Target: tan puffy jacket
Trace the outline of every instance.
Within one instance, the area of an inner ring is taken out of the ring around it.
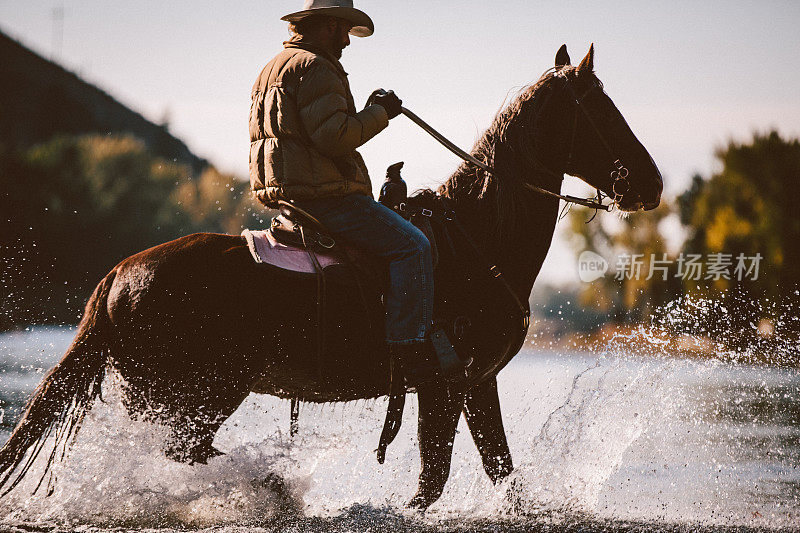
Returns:
[[[299,200],[353,194],[373,195],[366,165],[356,149],[388,126],[388,115],[382,106],[372,105],[357,113],[346,74],[336,58],[295,38],[285,44],[285,49],[264,67],[253,88],[249,127],[251,140],[250,159],[251,187],[261,202],[272,207],[277,200]]]

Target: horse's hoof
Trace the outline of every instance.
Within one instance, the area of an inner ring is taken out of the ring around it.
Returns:
[[[417,493],[409,502],[406,507],[409,509],[415,510],[423,512],[439,498],[437,496],[436,498]]]
[[[225,455],[225,453],[212,446],[204,446],[193,450],[192,449],[189,460],[189,464],[207,464],[209,460],[219,456]]]
[[[408,509],[423,512],[427,509],[428,505],[423,502],[422,498],[415,496],[410,500],[406,506]]]
[[[255,488],[264,488],[272,491],[277,498],[279,506],[285,510],[293,509],[297,509],[298,505],[294,498],[290,489],[287,485],[282,477],[274,473],[269,473],[264,478],[253,480],[250,484]]]

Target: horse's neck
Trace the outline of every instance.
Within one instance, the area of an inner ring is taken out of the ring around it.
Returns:
[[[456,209],[459,219],[472,235],[476,235],[478,247],[484,251],[487,260],[498,267],[521,300],[527,301],[535,280],[538,275],[551,244],[558,216],[558,200],[524,190],[525,199],[520,204],[521,210],[516,221],[499,239],[486,229],[493,226],[498,222],[490,218],[494,216],[502,216],[507,213],[498,212],[494,207],[495,199],[492,193],[482,196],[476,194],[477,187],[463,187],[462,194],[455,193]]]
[[[558,216],[558,200],[529,190],[522,186],[524,182],[534,183],[553,192],[560,192],[561,179],[556,169],[564,169],[568,155],[560,144],[563,140],[561,121],[556,117],[526,123],[530,116],[539,116],[538,112],[521,115],[522,106],[516,103],[500,114],[481,140],[477,143],[472,155],[493,167],[495,175],[488,187],[484,174],[465,164],[460,167],[442,189],[462,208],[459,217],[482,242],[479,243],[490,261],[498,266],[521,299],[527,301],[534,282],[541,268],[551,243]],[[537,102],[529,104],[543,106],[548,94],[526,97]],[[527,144],[538,138],[547,145],[531,146]]]
[[[515,235],[500,246],[495,260],[499,267],[523,301],[527,301],[551,245],[558,216],[558,201],[554,199],[532,195],[530,203],[530,209],[524,223],[519,224]]]

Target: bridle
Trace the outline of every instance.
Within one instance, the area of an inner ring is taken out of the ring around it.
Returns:
[[[597,210],[611,211],[618,205],[624,194],[632,190],[632,186],[628,180],[629,172],[619,158],[615,157],[610,145],[582,101],[594,90],[603,89],[599,82],[594,83],[579,97],[576,93],[569,79],[566,75],[556,72],[555,76],[561,77],[570,93],[575,104],[575,111],[567,167],[571,165],[577,130],[579,111],[586,117],[613,162],[613,169],[610,173],[613,194],[612,203],[608,204],[601,203],[605,197],[598,187],[596,198],[583,198],[556,193],[542,187],[525,182],[524,187],[540,194],[563,200],[568,204],[577,204]],[[446,138],[415,114],[403,106],[401,112],[428,133],[447,149],[468,163],[472,164],[489,174],[496,175],[493,169],[487,164],[461,149]],[[564,175],[551,170],[534,156],[530,156],[536,165],[551,175],[562,181]]]
[[[623,195],[631,191],[633,187],[628,180],[629,172],[620,159],[616,157],[607,140],[582,101],[594,90],[602,90],[602,85],[598,82],[592,83],[579,98],[567,76],[559,73],[555,74],[565,80],[565,85],[569,91],[575,104],[575,112],[570,147],[567,159],[567,168],[571,167],[577,129],[578,117],[578,111],[582,112],[584,116],[592,127],[604,148],[613,162],[613,170],[609,173],[612,180],[612,192],[614,196],[609,207],[614,205],[618,205]],[[599,200],[604,195],[597,189]]]

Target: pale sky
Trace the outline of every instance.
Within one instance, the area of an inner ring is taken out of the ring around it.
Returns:
[[[480,1],[356,0],[355,5],[374,18],[376,35],[365,39],[353,38],[342,59],[359,107],[374,88],[394,89],[408,107],[465,149],[473,144],[508,97],[552,66],[557,48],[565,42],[575,64],[595,42],[595,69],[609,94],[661,168],[669,197],[683,190],[693,172],[709,173],[713,168],[713,149],[732,138],[745,139],[754,131],[776,128],[785,135],[800,135],[800,1],[657,1],[609,0],[601,2]],[[247,178],[249,94],[256,76],[289,35],[280,16],[301,9],[301,0],[144,0],[130,1],[106,0],[0,0],[0,29],[46,57],[54,56],[65,66],[155,122],[168,115],[172,132],[222,170]],[[361,148],[377,189],[389,163],[405,160],[404,174],[411,188],[438,185],[460,162],[405,118],[397,117],[387,130]],[[564,245],[554,246],[542,276],[553,281],[575,279],[571,256]],[[64,6],[63,40],[54,32],[53,9]]]

